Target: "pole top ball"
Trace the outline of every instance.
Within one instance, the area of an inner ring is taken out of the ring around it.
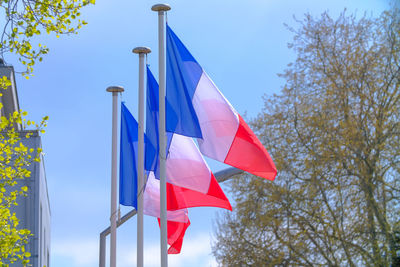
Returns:
[[[151,53],[151,49],[147,47],[137,47],[133,49],[132,52],[136,54],[146,54]]]
[[[123,92],[124,90],[125,89],[121,86],[110,86],[105,90],[108,92]]]
[[[153,5],[151,9],[153,11],[168,11],[172,8],[167,4],[155,4],[157,5]]]

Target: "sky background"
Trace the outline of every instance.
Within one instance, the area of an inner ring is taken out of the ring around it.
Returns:
[[[149,46],[153,51],[148,58],[151,70],[157,78],[157,14],[149,10],[155,1],[97,0],[96,5],[82,9],[82,16],[89,24],[82,29],[78,35],[56,37],[44,35],[39,40],[50,48],[50,53],[35,67],[34,76],[28,80],[17,75],[17,85],[20,107],[29,112],[29,118],[37,121],[46,114],[50,117],[47,130],[42,139],[51,209],[51,267],[84,267],[98,266],[99,235],[109,224],[110,208],[111,138],[111,94],[104,90],[110,85],[121,85],[126,89],[121,97],[133,114],[137,115],[138,56],[131,52],[135,46]],[[389,0],[342,0],[328,1],[312,0],[304,1],[274,0],[228,1],[222,0],[170,1],[172,10],[168,14],[168,23],[237,111],[248,118],[254,118],[263,108],[263,96],[279,92],[285,82],[276,75],[282,73],[288,63],[295,59],[295,54],[286,47],[294,35],[283,25],[297,26],[293,16],[300,20],[306,12],[316,16],[327,10],[335,19],[344,8],[361,16],[365,11],[369,15],[376,16],[389,7]],[[217,266],[211,252],[211,242],[216,218],[222,211],[215,208],[195,208],[188,211],[192,225],[187,230],[181,254],[169,256],[169,266]],[[117,267],[136,266],[136,221],[134,217],[117,230]],[[159,266],[159,229],[155,218],[145,216],[145,266]],[[213,172],[225,167],[209,160]],[[121,207],[122,216],[131,209]]]

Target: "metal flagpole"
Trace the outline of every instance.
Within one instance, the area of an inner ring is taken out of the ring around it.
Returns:
[[[138,125],[138,156],[137,173],[138,177],[137,204],[137,267],[143,267],[143,252],[143,204],[144,182],[144,77],[145,63],[144,58],[146,54],[151,52],[150,48],[144,47],[136,47],[131,51],[139,55],[139,77],[138,100],[138,114],[139,118]]]
[[[110,219],[111,223],[110,253],[110,267],[116,267],[116,241],[117,207],[117,132],[118,110],[118,93],[124,91],[123,87],[117,86],[111,86],[106,89],[107,92],[112,92],[112,157],[111,180],[111,215]]]
[[[165,43],[164,39],[165,33],[165,21],[164,17],[166,12],[172,8],[166,4],[157,4],[150,8],[154,11],[158,12],[158,27],[159,49],[159,139],[160,147],[159,151],[160,167],[160,233],[161,262],[161,267],[168,267],[168,259],[167,230],[167,210],[166,177],[166,155],[165,112],[165,91],[166,85],[165,62]]]

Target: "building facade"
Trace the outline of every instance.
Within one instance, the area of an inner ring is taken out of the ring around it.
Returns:
[[[31,176],[19,182],[17,187],[28,186],[27,196],[21,196],[17,198],[18,206],[14,207],[13,210],[20,221],[18,227],[21,229],[29,229],[32,235],[29,239],[26,248],[31,254],[30,265],[36,267],[50,266],[50,236],[51,217],[50,204],[48,195],[47,184],[43,155],[41,155],[41,161],[32,163],[28,168],[31,172]],[[0,78],[4,76],[8,77],[12,84],[7,90],[0,89],[2,94],[0,101],[4,106],[1,112],[1,116],[8,116],[14,112],[20,110],[14,74],[14,70],[12,66],[6,66],[0,63]],[[41,138],[38,131],[23,131],[21,125],[14,125],[19,132],[25,146],[36,149],[41,147]],[[23,266],[21,262],[11,265],[17,267]],[[25,138],[27,132],[31,133],[31,138]]]

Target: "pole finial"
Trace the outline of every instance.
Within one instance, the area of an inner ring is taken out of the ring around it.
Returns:
[[[153,11],[158,11],[156,12],[163,11],[168,11],[172,8],[167,4],[155,4],[157,5],[153,5],[151,9]]]
[[[123,92],[124,90],[125,89],[121,86],[110,86],[105,90],[108,92]]]
[[[151,49],[147,47],[135,47],[132,51],[133,53],[138,54],[146,54],[151,53]]]

